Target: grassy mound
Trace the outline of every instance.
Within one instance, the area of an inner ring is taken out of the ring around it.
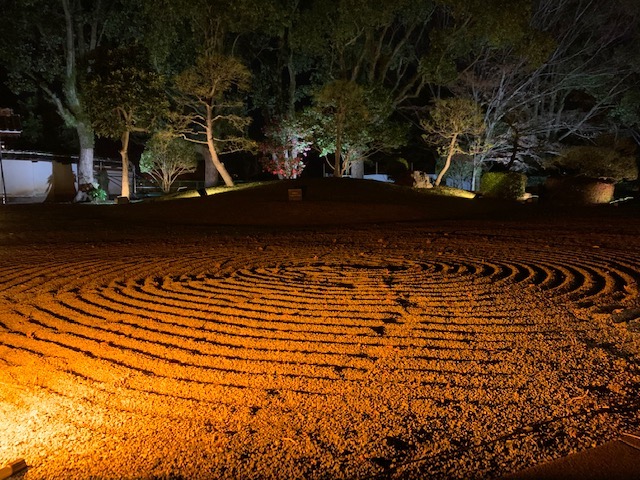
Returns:
[[[382,222],[453,218],[478,214],[495,207],[473,201],[468,191],[463,197],[458,189],[418,189],[375,181],[346,178],[325,178],[317,179],[290,180],[244,184],[232,187],[217,187],[201,191],[183,192],[151,201],[131,207],[142,213],[146,219],[175,216],[182,222],[197,222],[206,224],[255,225],[308,225]],[[302,189],[301,201],[289,201],[289,189]]]

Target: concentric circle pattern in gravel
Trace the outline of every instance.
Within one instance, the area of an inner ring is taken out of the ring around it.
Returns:
[[[415,224],[256,231],[227,228],[102,241],[4,241],[0,260],[0,465],[23,456],[30,466],[23,479],[216,478],[496,478],[527,466],[599,444],[626,430],[638,430],[640,278],[639,221],[601,234],[587,233],[583,225],[532,226],[470,223]]]

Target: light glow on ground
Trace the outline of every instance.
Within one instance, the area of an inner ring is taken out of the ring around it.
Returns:
[[[622,431],[640,428],[638,400],[640,342],[632,314],[638,306],[640,219],[605,219],[614,225],[593,233],[590,224],[560,220],[510,224],[501,219],[493,222],[432,222],[274,229],[186,226],[177,219],[175,231],[162,226],[131,237],[130,230],[98,229],[68,237],[65,228],[49,244],[33,238],[4,237],[0,257],[0,416],[4,435],[0,444],[0,464],[24,457],[30,467],[26,479],[149,478],[360,478],[377,474],[405,478],[495,477],[608,440]]]

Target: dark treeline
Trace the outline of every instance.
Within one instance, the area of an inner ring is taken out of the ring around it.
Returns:
[[[80,150],[79,184],[93,185],[93,153],[97,137],[117,140],[124,166],[128,160],[130,136],[162,146],[178,138],[195,144],[228,185],[234,183],[219,155],[240,151],[262,152],[265,169],[289,177],[298,175],[303,167],[297,162],[311,147],[327,160],[337,177],[349,171],[357,176],[365,160],[381,152],[392,153],[411,143],[439,147],[442,159],[465,153],[474,172],[489,168],[527,170],[573,146],[595,145],[616,148],[624,138],[640,142],[640,109],[638,27],[640,8],[635,0],[611,0],[604,9],[594,0],[390,0],[383,2],[368,0],[95,0],[3,0],[3,30],[11,32],[0,39],[3,89],[15,93],[14,109],[23,116],[26,144],[37,145],[52,137],[50,112],[56,112],[64,129],[54,132],[59,144],[66,138]]]

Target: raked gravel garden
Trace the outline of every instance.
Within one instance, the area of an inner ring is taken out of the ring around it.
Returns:
[[[142,204],[5,206],[0,211],[0,466],[22,457],[29,467],[15,479],[235,479],[498,478],[536,464],[602,444],[624,432],[640,432],[640,207],[627,205],[568,210],[527,204],[496,208],[478,201],[424,199],[410,203],[314,200],[313,193],[296,205],[274,195],[261,202],[241,194]]]

